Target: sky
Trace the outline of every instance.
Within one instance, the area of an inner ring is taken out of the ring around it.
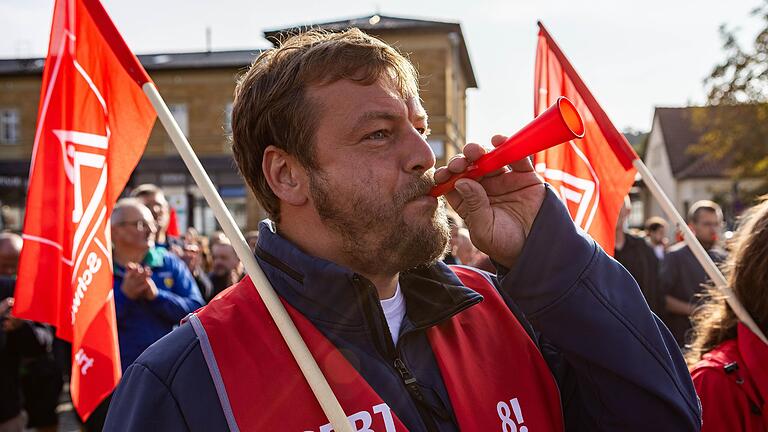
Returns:
[[[213,50],[259,48],[270,46],[261,33],[269,29],[378,14],[461,23],[479,88],[468,90],[467,139],[471,142],[485,143],[496,133],[512,134],[531,119],[533,110],[533,75],[538,19],[543,22],[617,127],[645,131],[650,130],[654,106],[681,106],[704,103],[703,80],[715,65],[724,59],[718,28],[722,23],[739,30],[738,36],[749,46],[761,23],[749,14],[761,0],[587,0],[583,1],[509,0],[427,0],[416,2],[412,0],[302,0],[275,2],[231,0],[101,0],[128,44],[137,54],[205,50],[205,27],[211,27]],[[46,53],[53,6],[53,0],[0,0],[0,58],[41,57]]]

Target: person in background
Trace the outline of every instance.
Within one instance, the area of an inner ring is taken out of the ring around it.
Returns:
[[[695,312],[693,318],[692,343],[686,357],[696,389],[701,401],[703,413],[702,432],[765,432],[768,428],[768,346],[739,321],[717,288],[710,286],[704,303]],[[744,213],[739,228],[731,242],[731,253],[724,268],[728,285],[764,334],[768,334],[768,196],[763,196],[759,204]]]
[[[153,184],[142,184],[133,189],[130,194],[130,197],[139,199],[152,213],[157,229],[155,241],[155,247],[163,248],[181,255],[182,241],[177,238],[168,236],[167,232],[170,220],[170,214],[169,205],[162,190],[157,186]]]
[[[631,208],[631,204],[628,197],[626,197],[618,218],[616,227],[615,246],[614,258],[622,264],[633,276],[640,288],[651,310],[659,316],[663,315],[665,311],[664,294],[660,291],[659,270],[659,262],[652,248],[643,239],[628,232],[627,223]]]
[[[646,238],[649,244],[653,249],[655,255],[659,261],[663,260],[665,256],[668,244],[667,229],[667,223],[663,218],[657,217],[650,217],[645,223]]]
[[[61,374],[51,356],[53,333],[49,326],[15,318],[11,313],[18,260],[22,245],[21,237],[12,233],[0,233],[0,432],[22,431],[29,427],[34,427],[41,431],[55,431],[58,423],[55,410],[62,387],[62,379]]]
[[[686,340],[686,334],[691,327],[690,317],[695,307],[696,295],[702,291],[702,286],[708,279],[706,272],[685,242],[679,242],[671,247],[661,265],[660,275],[662,290],[665,294],[666,311],[665,318],[666,324],[674,336],[679,346],[684,347]],[[726,253],[717,247],[717,242],[723,219],[722,211],[719,205],[709,200],[702,200],[693,204],[688,213],[688,224],[698,240],[716,264],[722,262]]]
[[[154,242],[157,234],[156,217],[139,198],[123,198],[115,204],[111,218],[113,250],[113,289],[117,322],[118,338],[122,370],[126,370],[143,351],[178,325],[183,318],[203,305],[203,300],[195,281],[184,262],[175,254],[162,247],[157,247]],[[109,395],[96,409],[84,424],[87,431],[102,431],[111,398]],[[168,213],[157,212],[160,220]]]
[[[459,228],[456,234],[452,251],[453,256],[457,259],[457,264],[471,265],[474,261],[477,250],[471,241],[469,231],[465,228]]]
[[[208,242],[209,242],[209,248],[212,250],[215,245],[219,243],[230,243],[228,239],[225,234],[221,231],[214,231],[214,232],[210,234]]]
[[[208,302],[219,293],[240,280],[243,275],[243,267],[231,243],[225,238],[220,238],[218,242],[211,246],[212,262],[212,270],[209,276],[213,286],[213,290],[210,296],[205,300]]]
[[[184,241],[182,259],[193,276],[198,287],[204,299],[212,298],[213,285],[208,275],[208,269],[210,268],[208,247],[206,238],[198,234],[196,229],[189,227],[184,237]]]
[[[458,235],[459,225],[458,216],[455,216],[449,212],[446,216],[448,225],[450,230],[450,234],[449,245],[448,250],[445,255],[442,259],[442,262],[448,265],[458,264],[457,260],[453,253],[456,243]]]
[[[246,241],[248,244],[249,248],[252,252],[255,251],[259,236],[259,234],[258,230],[252,230],[254,231],[249,231],[245,233],[245,237]]]
[[[180,259],[166,250],[154,245],[155,224],[151,212],[139,200],[129,198],[119,200],[113,209],[112,220],[112,230],[114,273],[114,292],[121,360],[123,371],[150,345],[172,330],[185,316],[203,305],[202,297],[189,270]]]

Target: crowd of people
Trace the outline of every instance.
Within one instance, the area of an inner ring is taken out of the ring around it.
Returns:
[[[614,257],[627,268],[637,282],[651,310],[662,319],[671,332],[680,348],[684,349],[691,339],[691,317],[698,305],[705,300],[704,294],[708,277],[703,268],[684,241],[671,242],[667,236],[668,227],[664,218],[652,217],[645,222],[644,229],[629,230],[626,225],[630,211],[630,204],[627,198],[617,221]],[[728,245],[721,237],[723,227],[723,214],[720,206],[711,200],[700,200],[691,206],[687,215],[688,224],[695,236],[716,264],[720,264],[724,262]]]
[[[662,219],[650,219],[642,232],[627,229],[628,201],[616,226],[615,260],[573,225],[565,207],[524,158],[477,181],[462,178],[445,197],[457,214],[445,218],[445,204],[427,195],[432,186],[464,171],[487,151],[478,144],[469,144],[447,166],[432,172],[436,160],[426,140],[427,116],[419,100],[415,69],[398,51],[356,29],[336,34],[309,31],[260,56],[238,84],[233,111],[233,151],[238,167],[271,219],[246,238],[341,401],[359,411],[348,413],[357,430],[376,430],[453,431],[528,430],[764,430],[768,387],[768,347],[738,320],[717,291],[707,288],[707,276],[684,243],[667,241],[667,225]],[[206,237],[191,229],[176,237],[169,235],[170,209],[161,188],[147,184],[135,187],[114,205],[111,218],[115,307],[123,378],[117,389],[88,419],[85,430],[332,430],[248,279],[229,239],[217,232]],[[20,320],[11,314],[14,278],[22,242],[17,234],[2,233],[0,241],[0,299],[0,431],[55,430],[57,401],[68,369],[66,347],[46,325]],[[764,333],[768,327],[768,200],[748,211],[732,242],[721,241],[722,211],[713,201],[696,202],[687,214],[690,228],[713,259],[724,264],[731,288]],[[323,101],[320,115],[306,108]],[[500,145],[506,137],[495,136],[491,144]]]
[[[642,230],[626,228],[630,208],[628,201],[620,213],[616,232],[615,257],[635,278],[651,310],[664,321],[681,349],[685,350],[704,408],[705,420],[723,427],[728,423],[749,424],[753,416],[741,416],[741,411],[758,412],[761,408],[761,394],[766,384],[761,371],[750,377],[748,370],[763,370],[768,352],[745,327],[738,322],[717,291],[708,285],[705,272],[684,242],[671,243],[667,235],[668,226],[663,218],[649,218]],[[192,227],[179,237],[168,236],[169,208],[161,188],[147,184],[135,188],[115,205],[112,216],[115,300],[122,367],[123,371],[148,347],[176,327],[182,319],[243,278],[243,267],[229,240],[219,231],[205,237]],[[21,430],[26,427],[41,431],[56,430],[57,417],[55,411],[68,369],[66,343],[54,338],[54,331],[48,326],[14,318],[8,312],[12,305],[13,281],[22,244],[21,236],[3,232],[0,236],[0,314],[5,316],[0,337],[0,387],[2,431]],[[768,200],[749,211],[742,228],[732,242],[726,243],[718,238],[723,223],[721,207],[711,201],[699,201],[692,206],[688,215],[689,225],[704,248],[717,263],[726,263],[727,248],[731,253],[726,266],[736,292],[743,303],[756,307],[763,315],[756,316],[759,323],[768,321],[765,289],[768,276]],[[490,258],[474,246],[460,218],[456,214],[448,216],[451,229],[450,247],[443,262],[494,271]],[[109,398],[83,426],[87,430],[102,430],[109,402]],[[724,409],[720,402],[723,391],[729,391],[729,421],[713,413]],[[256,248],[259,231],[248,231],[245,236],[252,250]]]
[[[155,185],[143,184],[130,190],[128,196],[119,200],[114,207],[111,219],[113,251],[114,294],[121,365],[124,370],[149,346],[175,328],[185,316],[201,307],[222,291],[243,278],[243,268],[229,240],[219,231],[208,237],[201,235],[192,227],[179,237],[169,236],[169,205],[162,190]],[[69,373],[70,361],[67,343],[54,337],[54,330],[50,326],[14,318],[11,313],[15,278],[23,240],[18,234],[8,232],[0,234],[0,314],[3,318],[0,333],[0,431],[21,431],[31,427],[41,431],[55,431],[58,421],[56,409],[59,404],[64,381]],[[102,429],[109,402],[109,397],[83,425],[84,430],[97,431]],[[246,237],[253,249],[259,232],[246,232]]]

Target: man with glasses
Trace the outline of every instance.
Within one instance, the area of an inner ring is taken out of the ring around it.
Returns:
[[[112,230],[114,273],[114,293],[122,368],[126,369],[146,348],[172,330],[185,316],[203,305],[202,298],[193,278],[183,261],[165,249],[155,247],[156,226],[152,213],[142,202],[134,198],[119,200],[112,211]]]
[[[154,219],[157,229],[155,235],[155,245],[171,251],[176,246],[180,256],[183,243],[179,238],[168,236],[168,232],[170,221],[170,207],[162,189],[153,184],[143,184],[138,186],[131,191],[130,196],[139,200],[150,210]]]
[[[666,323],[680,347],[684,347],[686,340],[686,334],[691,327],[690,317],[696,305],[696,295],[702,291],[703,284],[709,280],[704,269],[699,263],[688,246],[683,241],[671,247],[662,264],[660,271],[662,290],[666,295]],[[700,243],[716,263],[722,262],[726,254],[716,246],[723,221],[722,208],[715,202],[707,200],[701,200],[693,204],[688,213],[688,224]]]

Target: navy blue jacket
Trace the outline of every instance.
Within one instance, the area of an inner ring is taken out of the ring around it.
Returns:
[[[123,372],[149,346],[167,334],[188,314],[203,306],[204,302],[193,277],[182,260],[163,248],[151,248],[147,254],[143,263],[151,268],[153,280],[158,290],[157,297],[150,301],[143,299],[131,300],[121,291],[125,269],[115,262],[113,270],[113,286],[121,361]]]
[[[624,268],[601,250],[593,240],[575,228],[560,201],[549,191],[514,270],[502,270],[496,283],[507,304],[537,342],[559,384],[567,431],[697,431],[700,427],[700,407],[684,360],[668,330],[650,311],[636,283]],[[408,306],[397,346],[393,346],[374,286],[369,281],[336,264],[307,255],[262,224],[256,255],[277,292],[311,321],[343,353],[411,431],[458,431],[447,393],[424,330],[481,301],[480,295],[463,286],[450,269],[442,264],[401,274],[400,283]],[[220,431],[228,428],[197,339],[190,325],[186,323],[146,350],[127,371],[113,398],[105,430]],[[418,382],[418,395],[409,392],[393,363],[398,358]]]

